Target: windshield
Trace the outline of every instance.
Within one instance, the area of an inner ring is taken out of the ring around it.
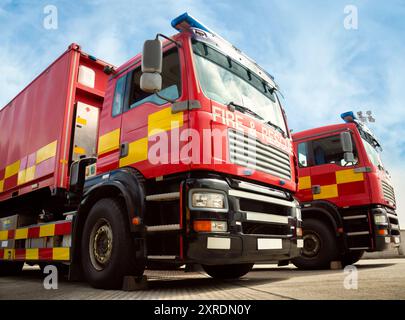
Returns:
[[[376,166],[382,169],[383,169],[383,167],[381,159],[379,153],[368,141],[363,138],[362,137],[363,144],[367,153],[369,160]]]
[[[286,134],[287,132],[281,108],[278,99],[273,89],[266,82],[246,68],[234,60],[226,56],[202,42],[193,40],[193,48],[197,72],[202,89],[207,97],[220,103],[227,105],[231,103],[241,106],[252,111],[246,113],[280,129]]]

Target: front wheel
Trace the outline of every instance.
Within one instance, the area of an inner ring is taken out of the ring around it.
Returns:
[[[302,248],[300,256],[291,260],[293,264],[300,269],[329,269],[331,261],[337,260],[338,255],[337,242],[336,237],[332,229],[322,221],[315,219],[305,219],[303,227],[303,235],[304,247]]]
[[[237,279],[245,275],[251,271],[253,267],[254,264],[247,264],[225,265],[202,265],[203,268],[206,273],[210,276],[215,279]]]
[[[144,269],[144,263],[135,259],[136,255],[134,243],[129,227],[127,218],[122,203],[116,199],[102,199],[95,204],[91,210],[86,220],[84,228],[81,248],[82,260],[82,267],[86,280],[94,287],[108,289],[117,289],[122,287],[123,281],[123,277],[129,275],[142,276]]]

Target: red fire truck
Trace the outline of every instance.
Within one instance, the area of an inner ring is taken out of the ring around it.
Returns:
[[[400,243],[400,232],[398,218],[396,212],[395,196],[388,172],[382,163],[379,153],[382,149],[378,141],[368,127],[363,123],[357,120],[352,111],[341,115],[345,123],[321,127],[300,132],[293,135],[294,147],[298,158],[299,168],[299,183],[297,197],[301,201],[302,209],[304,246],[300,256],[292,260],[297,267],[308,269],[329,268],[331,261],[341,261],[343,265],[353,264],[359,260],[364,252],[381,251],[393,246],[398,247]]]
[[[208,274],[216,278],[238,278],[249,272],[255,262],[282,261],[297,256],[302,245],[300,207],[292,195],[296,188],[297,178],[291,138],[277,92],[278,88],[273,78],[239,50],[186,13],[173,20],[172,25],[180,32],[171,38],[158,34],[155,40],[146,40],[143,52],[117,68],[83,52],[75,43],[9,103],[0,112],[0,275],[20,271],[23,264],[68,264],[70,278],[84,277],[93,286],[103,288],[121,287],[125,276],[141,277],[146,264],[201,264]]]

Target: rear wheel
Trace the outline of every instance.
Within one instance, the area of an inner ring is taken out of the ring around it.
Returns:
[[[121,288],[123,283],[123,277],[127,275],[142,276],[144,269],[144,263],[135,259],[136,254],[134,246],[133,238],[130,232],[123,206],[120,201],[113,199],[102,199],[93,206],[85,223],[83,234],[81,250],[83,271],[86,279],[95,288],[114,289]]]
[[[14,276],[20,274],[22,270],[24,263],[25,262],[14,262],[4,261],[0,261],[0,276]]]
[[[323,222],[315,219],[304,219],[303,233],[304,247],[302,248],[300,256],[292,259],[293,264],[300,269],[329,269],[331,261],[335,260],[338,256],[337,243],[335,235],[329,226]]]
[[[251,271],[253,267],[254,264],[245,264],[223,265],[204,265],[202,266],[204,270],[207,274],[213,278],[218,279],[237,279],[245,275]]]
[[[345,253],[342,258],[342,265],[344,266],[351,265],[359,261],[365,252],[362,250],[357,250],[359,251],[350,251]]]

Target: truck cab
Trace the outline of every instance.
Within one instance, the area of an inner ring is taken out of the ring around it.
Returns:
[[[294,147],[298,157],[299,175],[299,182],[297,196],[302,205],[304,244],[301,257],[294,260],[295,265],[304,268],[325,268],[329,267],[330,262],[335,260],[342,261],[344,265],[356,262],[362,255],[364,251],[382,251],[392,246],[398,247],[400,242],[400,234],[394,192],[388,171],[381,161],[380,153],[382,149],[376,138],[368,127],[356,119],[352,112],[342,114],[345,123],[321,127],[300,132],[293,135]]]

